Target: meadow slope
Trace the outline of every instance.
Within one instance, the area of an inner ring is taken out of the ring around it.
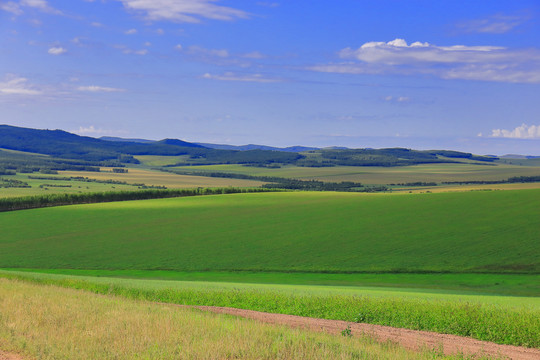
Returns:
[[[538,237],[540,190],[535,190],[427,194],[412,194],[288,193],[218,195],[201,198],[180,198],[83,205],[20,211],[1,214],[0,222],[3,235],[0,240],[0,267],[98,269],[235,270],[340,272],[497,272],[536,273],[540,270]]]

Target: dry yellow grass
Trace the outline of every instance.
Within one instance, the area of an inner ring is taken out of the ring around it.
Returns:
[[[102,172],[59,171],[60,176],[74,177],[81,176],[93,179],[107,180],[109,179],[123,181],[130,183],[143,183],[147,185],[161,185],[170,188],[183,188],[206,187],[225,187],[229,186],[238,187],[255,187],[260,186],[263,182],[247,180],[224,178],[216,178],[196,176],[180,175],[164,172],[141,169],[136,169],[130,168],[127,173],[112,173],[110,168],[102,168]]]
[[[280,326],[259,323],[251,320],[187,309],[92,294],[83,291],[26,283],[12,280],[0,279],[0,348],[5,351],[21,353],[29,358],[48,359],[276,359],[431,359],[440,357],[433,353],[414,353],[392,344],[380,344],[368,338],[352,338],[292,329]]]
[[[259,176],[273,176],[308,180],[312,179],[330,182],[352,181],[367,184],[383,184],[417,182],[471,181],[484,180],[502,180],[515,176],[537,176],[540,172],[540,166],[522,166],[506,164],[488,165],[476,165],[463,163],[461,164],[425,164],[410,166],[388,167],[376,167],[366,166],[362,167],[344,166],[313,168],[306,167],[286,166],[277,169],[250,167],[235,164],[229,165],[214,165],[190,167],[181,167],[175,168],[187,171],[229,172]]]
[[[532,189],[536,189],[540,188],[540,182],[533,183],[520,183],[498,184],[484,184],[452,185],[446,185],[426,187],[405,187],[398,190],[393,190],[396,192],[424,193],[428,191],[433,193],[446,192],[480,191],[481,190],[511,190]]]

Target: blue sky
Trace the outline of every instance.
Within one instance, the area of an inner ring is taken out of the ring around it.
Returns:
[[[515,153],[540,155],[540,3],[536,0],[414,1],[293,0],[282,1],[151,0],[0,0],[0,123],[35,128],[62,129],[89,136],[115,136],[152,139],[179,138],[187,141],[240,144],[372,147],[444,148],[487,154]]]

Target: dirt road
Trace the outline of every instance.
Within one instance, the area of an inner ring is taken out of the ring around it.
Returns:
[[[490,342],[481,341],[470,338],[424,331],[420,331],[397,328],[386,326],[357,323],[335,320],[328,320],[289,315],[267,313],[249,310],[222,307],[202,306],[190,306],[190,307],[222,314],[228,314],[257,320],[267,323],[285,325],[297,328],[304,328],[310,330],[339,334],[349,326],[353,335],[365,334],[376,338],[381,341],[390,341],[398,343],[408,349],[415,350],[430,348],[443,351],[447,355],[462,353],[468,355],[482,355],[497,358],[532,360],[540,360],[540,350],[522,347],[506,345],[501,345]]]

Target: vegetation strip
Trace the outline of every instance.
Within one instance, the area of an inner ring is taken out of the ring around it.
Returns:
[[[105,277],[131,279],[166,280],[231,283],[285,285],[332,286],[349,288],[366,287],[375,289],[382,288],[404,289],[430,293],[442,293],[466,295],[499,295],[517,297],[540,297],[540,275],[532,274],[427,273],[325,273],[284,271],[280,272],[254,271],[182,271],[160,270],[100,270],[78,269],[39,269],[5,268],[4,270],[82,276]]]
[[[175,307],[167,307],[144,301],[136,301],[110,296],[97,296],[88,292],[0,279],[0,343],[3,350],[45,360],[60,359],[80,360],[95,359],[111,360],[152,359],[361,359],[367,360],[464,359],[460,356],[448,357],[437,351],[412,352],[392,343],[380,343],[367,336],[357,337],[337,336],[257,322],[252,320]]]
[[[442,349],[445,355],[453,355],[460,354],[472,356],[486,356],[490,358],[505,357],[512,359],[535,360],[540,358],[540,350],[509,345],[501,345],[490,342],[480,341],[469,338],[424,331],[411,330],[378,325],[312,318],[292,315],[277,314],[233,308],[208,306],[191,306],[191,307],[220,314],[227,314],[256,320],[267,323],[285,325],[296,328],[300,328],[337,334],[364,335],[368,334],[383,342],[390,341],[412,350],[429,349],[433,350]]]
[[[272,189],[250,188],[231,188],[208,188],[186,189],[148,189],[137,191],[128,191],[85,193],[65,193],[33,196],[9,198],[0,198],[0,211],[9,211],[68,205],[110,202],[134,200],[142,200],[205,195],[243,193],[264,192],[277,191]]]
[[[347,181],[337,182],[325,182],[317,180],[302,180],[282,177],[256,176],[244,174],[220,172],[211,172],[183,170],[172,170],[165,167],[159,170],[175,173],[179,175],[185,175],[209,177],[222,178],[228,178],[260,181],[269,183],[261,185],[263,188],[274,189],[302,190],[311,191],[333,191],[356,192],[380,192],[390,190],[385,186],[365,186],[360,183]]]
[[[230,288],[192,287],[174,287],[174,281],[164,287],[152,287],[152,281],[132,281],[126,280],[53,275],[45,274],[17,273],[2,271],[0,276],[9,279],[19,279],[41,284],[48,284],[78,289],[88,290],[95,293],[118,295],[127,298],[177,304],[229,307],[267,312],[325,319],[351,321],[451,334],[504,344],[536,348],[540,347],[540,313],[538,309],[518,308],[485,304],[456,300],[442,300],[395,297],[377,297],[340,294],[294,293],[268,289],[261,289],[238,286]]]

